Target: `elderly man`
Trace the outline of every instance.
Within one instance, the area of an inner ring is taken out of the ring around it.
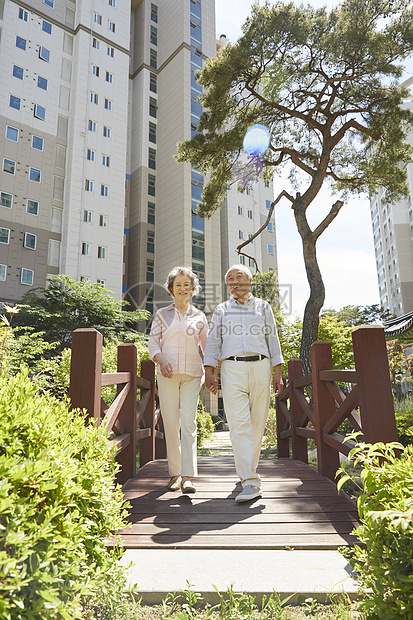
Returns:
[[[242,265],[233,265],[226,274],[225,279],[231,296],[229,300],[218,305],[213,314],[204,355],[205,377],[206,387],[216,395],[218,388],[218,380],[217,369],[218,359],[222,359],[221,372],[222,393],[234,454],[236,471],[241,480],[243,490],[236,498],[236,502],[244,502],[261,496],[261,480],[256,471],[259,459],[262,440],[269,409],[271,374],[274,367],[273,386],[276,396],[282,391],[281,365],[283,360],[273,313],[269,303],[253,296],[250,292],[252,277],[250,270]]]

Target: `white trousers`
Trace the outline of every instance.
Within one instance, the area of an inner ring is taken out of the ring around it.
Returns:
[[[169,473],[170,477],[179,475],[191,477],[197,476],[197,425],[196,421],[198,400],[201,383],[201,377],[195,377],[184,374],[174,374],[172,378],[166,378],[159,372],[157,378],[159,397],[162,417],[164,425]]]
[[[221,368],[221,377],[222,391],[225,411],[228,421],[235,462],[236,471],[241,480],[243,488],[247,483],[261,486],[261,480],[256,471],[258,465],[263,435],[269,410],[270,394],[270,384],[272,372],[270,360],[268,358],[255,362],[223,361]]]

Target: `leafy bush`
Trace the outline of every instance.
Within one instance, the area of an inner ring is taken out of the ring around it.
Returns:
[[[349,559],[357,571],[364,587],[372,590],[360,604],[372,618],[413,620],[413,446],[404,447],[397,443],[389,444],[378,443],[373,445],[360,443],[350,454],[356,466],[361,464],[361,495],[357,498],[358,509],[363,525],[354,532],[365,547],[355,546],[353,556]],[[356,481],[355,477],[346,473],[343,464],[338,489],[348,480]],[[402,453],[398,459],[398,451]]]
[[[202,402],[199,399],[198,403],[197,414],[197,443],[198,447],[202,446],[202,443],[207,439],[211,437],[215,427],[210,414],[205,408]]]
[[[266,423],[264,432],[263,443],[263,448],[269,448],[277,445],[276,410],[274,405],[274,408],[270,406],[269,413]]]
[[[104,544],[105,537],[125,525],[125,513],[121,489],[115,486],[114,475],[117,467],[110,455],[107,439],[103,430],[85,422],[84,412],[68,411],[68,402],[60,402],[48,393],[39,394],[26,369],[13,377],[0,376],[0,572],[0,617],[5,620],[67,619],[84,617],[85,609],[100,609],[99,618],[111,618],[113,610],[124,604],[125,576],[117,561],[119,551],[108,551]]]

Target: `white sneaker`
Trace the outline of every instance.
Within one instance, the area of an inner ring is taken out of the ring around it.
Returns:
[[[262,496],[261,488],[255,485],[247,484],[243,489],[241,493],[236,496],[235,501],[238,503],[245,502],[253,499]]]

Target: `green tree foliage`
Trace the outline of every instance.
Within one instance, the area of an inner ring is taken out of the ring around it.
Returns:
[[[108,618],[125,606],[125,575],[118,563],[119,554],[105,548],[105,537],[124,526],[126,515],[122,490],[115,486],[114,476],[117,467],[112,458],[104,429],[86,422],[84,412],[69,410],[67,402],[57,400],[48,393],[39,393],[35,383],[29,379],[26,370],[13,377],[0,374],[0,617],[5,620],[57,619],[62,620],[91,617],[85,609],[94,610],[99,618]]]
[[[411,357],[413,356],[406,357],[404,349],[398,340],[387,343],[387,347],[390,375],[393,392],[397,400],[401,400],[403,397],[402,383],[408,379],[406,375],[410,369]]]
[[[47,287],[32,289],[23,296],[19,314],[15,317],[13,325],[31,327],[37,332],[44,332],[44,339],[48,342],[57,342],[56,351],[60,351],[71,345],[71,332],[78,328],[95,328],[102,333],[105,339],[113,340],[134,341],[140,334],[134,328],[137,322],[146,319],[148,314],[145,310],[138,310],[128,312],[123,309],[129,303],[113,298],[109,290],[99,284],[84,280],[78,282],[65,275],[58,275],[49,279]]]
[[[361,306],[347,305],[339,310],[335,310],[331,308],[322,311],[321,316],[330,316],[344,322],[346,326],[350,326],[355,327],[366,324],[382,324],[386,321],[390,320],[393,316],[388,309],[383,308],[378,304],[372,304],[374,305]]]
[[[319,314],[324,302],[325,290],[317,259],[316,246],[319,237],[336,217],[348,194],[366,192],[372,196],[381,186],[386,189],[387,200],[391,201],[407,193],[406,170],[398,163],[411,161],[413,148],[406,141],[406,134],[413,126],[413,112],[402,106],[409,93],[397,83],[402,74],[401,62],[413,51],[412,25],[413,13],[412,5],[404,0],[346,0],[332,10],[278,1],[253,4],[251,15],[243,26],[243,36],[233,45],[227,45],[218,57],[208,61],[199,78],[205,93],[202,98],[204,109],[196,135],[190,140],[179,145],[178,161],[189,162],[204,173],[211,172],[210,180],[205,188],[199,214],[208,217],[219,208],[229,187],[237,181],[246,187],[256,180],[256,158],[243,165],[241,156],[244,135],[251,124],[262,123],[270,130],[270,145],[261,162],[266,178],[271,178],[275,172],[282,178],[277,184],[285,187],[274,200],[266,221],[256,234],[264,230],[275,206],[284,196],[291,205],[303,247],[303,253],[310,293],[304,314],[301,355],[307,371],[310,365],[309,352],[311,343],[317,339]],[[318,206],[318,224],[311,227],[308,218],[308,208],[313,206],[325,179],[337,197],[332,207]],[[290,169],[290,185],[286,184],[281,175],[285,165]],[[244,168],[243,181],[235,170],[240,166]]]

